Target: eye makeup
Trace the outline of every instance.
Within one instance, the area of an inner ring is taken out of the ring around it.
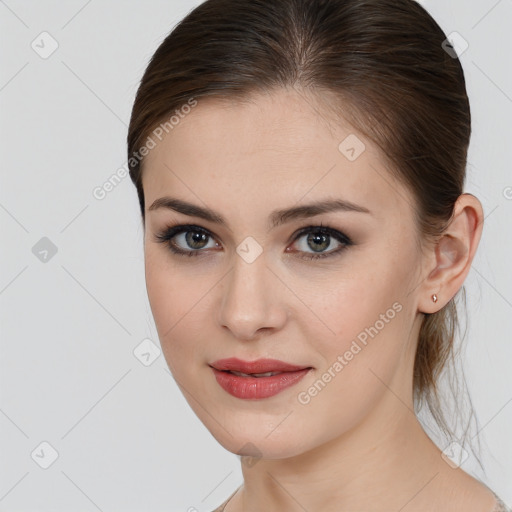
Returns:
[[[217,250],[219,245],[214,236],[210,231],[200,226],[191,224],[178,224],[176,225],[168,226],[156,234],[154,238],[155,242],[162,243],[166,245],[171,253],[179,256],[202,257],[213,248]],[[292,237],[293,244],[305,236],[305,244],[313,243],[319,245],[327,243],[327,247],[329,247],[333,238],[340,245],[336,248],[327,252],[310,252],[303,250],[285,251],[299,254],[299,259],[311,260],[322,259],[338,255],[353,244],[352,240],[342,232],[332,227],[321,225],[309,225],[298,230]],[[181,242],[190,247],[196,244],[204,244],[203,247],[187,249],[179,246],[175,240],[182,235],[186,235],[181,238]],[[214,247],[206,247],[209,240],[214,241]]]

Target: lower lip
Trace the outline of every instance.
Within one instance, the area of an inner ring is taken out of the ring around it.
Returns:
[[[238,376],[229,372],[219,370],[212,368],[217,381],[222,388],[236,398],[247,399],[261,399],[270,397],[297,383],[308,373],[311,368],[290,372],[285,372],[267,377],[246,377]]]

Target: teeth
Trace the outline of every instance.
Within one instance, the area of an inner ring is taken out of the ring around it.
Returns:
[[[238,376],[247,377],[267,377],[279,374],[280,372],[270,372],[255,374],[248,374],[240,372],[234,371],[230,372]]]

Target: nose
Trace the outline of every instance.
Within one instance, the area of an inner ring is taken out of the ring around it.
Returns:
[[[222,293],[218,319],[221,326],[230,330],[233,336],[240,340],[253,340],[261,334],[269,334],[280,329],[285,325],[287,317],[287,309],[284,302],[283,293],[286,288],[273,270],[268,267],[263,253],[254,261],[250,264],[236,254],[232,268],[221,285]]]

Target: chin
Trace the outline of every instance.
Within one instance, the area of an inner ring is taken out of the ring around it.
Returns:
[[[282,459],[295,456],[301,454],[309,448],[301,446],[301,440],[311,438],[307,435],[303,435],[290,423],[288,428],[283,428],[279,430],[275,430],[269,435],[266,434],[273,429],[262,429],[261,424],[254,424],[246,425],[242,422],[238,421],[230,423],[222,423],[225,429],[221,427],[216,423],[207,422],[206,425],[212,435],[226,450],[239,456],[257,459]]]

